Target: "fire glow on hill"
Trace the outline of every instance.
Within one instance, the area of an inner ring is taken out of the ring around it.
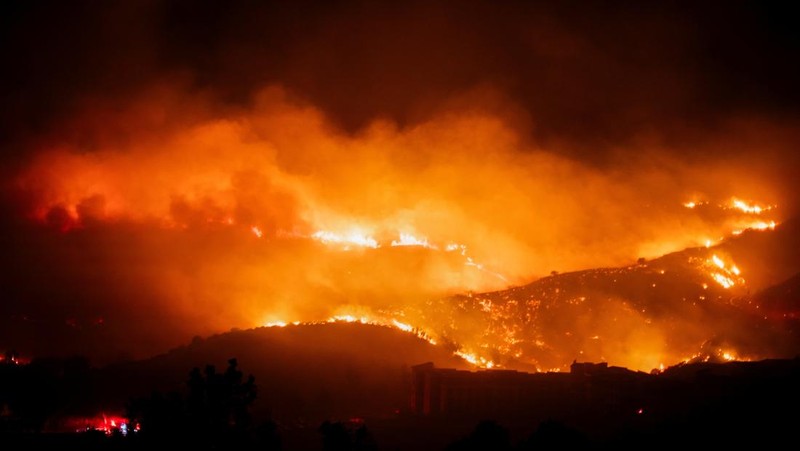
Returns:
[[[777,206],[748,200],[764,192],[762,183],[743,184],[734,199],[720,188],[745,179],[735,167],[692,168],[679,165],[655,166],[644,160],[607,172],[566,158],[523,139],[511,117],[481,107],[445,112],[407,129],[380,119],[354,136],[337,130],[314,106],[290,100],[280,88],[264,90],[250,110],[211,114],[208,104],[163,94],[142,100],[124,113],[77,122],[90,141],[65,138],[41,147],[12,183],[26,217],[49,237],[45,273],[57,273],[66,286],[63,295],[76,305],[54,309],[65,316],[125,314],[117,318],[159,318],[161,337],[181,337],[242,327],[348,319],[395,327],[447,345],[473,363],[484,366],[517,365],[561,369],[575,358],[605,359],[642,370],[683,360],[705,341],[695,333],[690,344],[663,341],[666,331],[651,325],[653,319],[633,311],[626,300],[614,299],[609,311],[619,307],[618,328],[643,334],[598,333],[594,326],[577,324],[562,331],[569,337],[585,337],[594,348],[562,347],[553,331],[537,323],[539,299],[505,299],[520,304],[502,314],[497,302],[487,298],[474,305],[449,296],[496,290],[527,283],[552,272],[625,265],[694,246],[713,247],[732,234],[776,228]],[[711,283],[730,290],[744,286],[748,276],[723,254],[711,252],[690,262],[700,275],[696,285],[707,291]],[[680,334],[680,324],[672,317],[669,334]],[[460,320],[458,310],[475,309]],[[685,188],[665,190],[664,183]],[[698,172],[714,174],[700,180]]]

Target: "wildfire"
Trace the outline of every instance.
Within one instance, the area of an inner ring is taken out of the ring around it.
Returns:
[[[277,87],[255,100],[252,112],[244,109],[225,117],[200,115],[193,122],[152,131],[146,140],[115,141],[114,135],[137,137],[124,121],[104,123],[95,149],[66,138],[53,149],[43,149],[13,181],[21,202],[42,225],[63,231],[82,228],[79,242],[100,250],[75,256],[77,263],[102,264],[109,269],[88,267],[85,274],[122,274],[121,288],[147,284],[147,309],[165,308],[177,316],[191,311],[206,329],[225,330],[233,325],[251,327],[266,312],[264,327],[286,327],[308,321],[370,324],[391,327],[435,343],[434,338],[452,340],[459,356],[478,366],[508,365],[504,357],[536,360],[538,351],[562,354],[562,344],[535,331],[538,304],[548,297],[576,306],[586,301],[585,293],[543,292],[466,307],[457,316],[449,306],[431,310],[432,302],[455,293],[481,293],[526,284],[556,268],[563,273],[598,267],[615,267],[639,255],[638,249],[652,240],[659,256],[700,242],[710,248],[734,229],[770,230],[776,226],[767,213],[776,206],[734,199],[710,202],[700,194],[682,206],[704,216],[694,223],[670,217],[685,199],[669,197],[666,204],[644,209],[664,187],[659,178],[631,170],[621,179],[545,149],[530,147],[505,117],[479,111],[435,117],[410,127],[376,121],[357,134],[341,133],[312,105],[295,105]],[[702,281],[728,288],[744,283],[740,269],[714,254],[706,265],[703,257],[695,262],[707,276]],[[107,243],[129,243],[136,253],[105,251]],[[388,247],[411,246],[438,252],[399,252]],[[618,338],[603,336],[591,342],[597,349]],[[338,250],[381,249],[340,255],[322,247]],[[63,243],[55,239],[52,246],[72,246],[76,242],[67,236]],[[256,239],[269,239],[271,246],[252,246]],[[596,333],[575,327],[575,337]],[[651,319],[644,310],[630,321]],[[365,306],[363,311],[345,310],[353,303]],[[714,223],[717,206],[725,219]],[[649,285],[655,292],[670,282]],[[92,129],[74,135],[91,137]],[[542,362],[549,368],[562,362]]]
[[[410,325],[400,322],[395,319],[392,319],[392,324],[399,329],[406,332],[412,332],[414,328]]]
[[[411,234],[405,233],[400,233],[399,240],[393,240],[390,245],[395,247],[400,246],[418,246],[433,249],[438,249],[438,247],[430,245],[426,238],[419,238]]]
[[[702,362],[719,361],[723,362],[742,361],[751,361],[751,359],[740,355],[736,352],[734,350],[721,348],[717,348],[712,350],[707,350],[701,351],[689,357],[682,360],[682,363]]]
[[[744,284],[745,280],[741,276],[741,270],[734,264],[726,264],[724,260],[714,253],[711,258],[706,261],[707,265],[713,268],[710,273],[711,278],[724,288],[729,289],[737,284]]]
[[[776,207],[773,205],[762,206],[760,205],[746,202],[735,197],[731,199],[730,203],[726,208],[736,209],[748,214],[760,215],[763,212],[771,210]]]
[[[394,318],[374,317],[366,315],[339,314],[320,321],[295,321],[290,323],[280,320],[275,320],[264,323],[263,326],[268,328],[277,327],[283,328],[291,324],[295,326],[302,325],[316,325],[330,323],[355,323],[387,327],[399,330],[403,332],[412,334],[428,342],[433,345],[437,344],[436,340],[431,337],[431,335],[409,324],[400,321]]]
[[[285,327],[290,324],[295,325],[309,325],[331,323],[355,323],[387,327],[391,328],[415,335],[417,337],[425,340],[434,346],[438,342],[427,333],[407,323],[402,322],[394,318],[389,318],[373,317],[365,315],[343,314],[330,316],[327,320],[322,321],[300,322],[288,323],[284,321],[271,321],[264,324],[263,327]],[[476,353],[466,351],[462,349],[457,349],[453,354],[460,357],[471,364],[483,368],[491,369],[499,366],[493,361],[481,356]]]
[[[496,366],[494,362],[490,360],[486,359],[475,354],[459,350],[454,353],[454,354],[462,358],[468,362],[476,366],[489,369],[493,368]]]
[[[702,201],[691,201],[683,203],[683,206],[690,209],[693,209],[697,207],[708,205],[708,202]]]
[[[342,245],[344,249],[348,249],[353,246],[369,248],[376,248],[380,247],[379,243],[371,236],[358,230],[352,230],[342,234],[330,231],[321,230],[312,234],[311,237],[325,244],[331,244]]]
[[[772,210],[777,208],[777,205],[768,205],[745,201],[735,197],[731,197],[728,202],[717,204],[719,211],[716,213],[727,212],[721,215],[728,218],[724,223],[726,227],[726,232],[733,236],[738,236],[748,230],[755,230],[759,231],[774,230],[777,225],[776,220],[757,218],[753,216],[760,216]],[[689,209],[694,209],[701,206],[707,206],[710,202],[691,200],[693,201],[683,202],[683,206]],[[706,248],[711,248],[715,241],[706,237],[697,241],[704,244]],[[724,241],[724,236],[716,240],[717,241]]]

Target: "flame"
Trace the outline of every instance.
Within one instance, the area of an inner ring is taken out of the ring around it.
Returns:
[[[770,221],[769,223],[761,221],[756,223],[751,224],[748,228],[756,230],[773,230],[777,226],[776,225],[775,221]]]
[[[753,203],[749,203],[735,197],[733,197],[730,202],[728,208],[736,209],[748,214],[760,215],[763,212],[768,211],[776,207],[772,205],[763,206]]]
[[[682,359],[682,363],[701,362],[708,362],[714,360],[726,362],[739,361],[751,361],[752,359],[743,356],[731,349],[720,348],[716,348],[711,350],[702,350],[689,357]]]
[[[387,327],[399,330],[403,332],[412,334],[434,345],[438,344],[432,336],[421,329],[393,318],[374,317],[367,315],[358,315],[345,313],[332,316],[324,320],[314,321],[294,321],[290,323],[282,320],[274,320],[263,323],[262,327],[270,328],[275,327],[283,328],[291,324],[295,326],[302,325],[318,325],[328,323],[337,323],[341,322],[348,323],[356,323]]]
[[[483,368],[490,369],[496,367],[496,364],[492,361],[477,355],[476,354],[461,350],[457,350],[454,354],[462,358],[473,365]]]
[[[391,242],[391,246],[418,246],[433,249],[438,249],[438,247],[430,245],[426,238],[418,238],[411,234],[405,233],[400,233],[399,240],[394,240]]]
[[[411,325],[400,322],[395,319],[392,319],[392,324],[399,329],[406,332],[411,332],[413,331],[413,327]]]
[[[715,213],[726,212],[722,215],[730,218],[725,221],[727,230],[723,232],[732,236],[739,236],[747,230],[773,230],[777,224],[775,220],[759,219],[754,220],[752,216],[760,216],[765,213],[777,208],[777,205],[766,205],[750,202],[746,202],[736,197],[731,197],[727,203],[717,205],[720,210]],[[708,201],[690,201],[682,203],[685,208],[692,209],[701,206],[709,205]],[[712,247],[714,241],[706,237],[696,241],[703,244],[707,248]],[[712,208],[705,208],[709,213],[713,213]],[[722,241],[725,237],[721,237],[718,241]]]
[[[712,276],[713,279],[724,288],[728,289],[735,285],[735,282],[730,278],[720,273],[713,273]]]
[[[377,241],[372,237],[367,234],[355,229],[348,232],[340,234],[335,232],[321,230],[312,234],[311,237],[325,244],[334,244],[344,246],[344,249],[348,249],[352,246],[371,248],[376,248],[380,247]]]
[[[738,284],[743,285],[746,281],[741,277],[741,270],[734,264],[727,265],[725,261],[716,254],[713,254],[711,258],[707,261],[707,265],[714,267],[720,271],[714,270],[710,271],[711,278],[726,290]]]
[[[258,238],[262,238],[263,234],[262,230],[258,227],[257,226],[253,226],[252,225],[251,230],[256,237]]]

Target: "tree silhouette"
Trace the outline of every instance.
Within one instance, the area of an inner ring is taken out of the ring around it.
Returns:
[[[159,442],[168,442],[179,440],[185,444],[191,443],[201,448],[227,448],[243,444],[250,440],[251,420],[249,409],[258,394],[255,379],[251,374],[245,381],[242,373],[238,368],[237,359],[233,358],[228,361],[228,367],[224,373],[218,373],[213,365],[207,365],[202,373],[199,368],[191,369],[187,383],[188,393],[185,398],[175,391],[165,396],[154,392],[150,397],[131,400],[128,405],[128,416],[132,424],[141,424],[142,436],[146,439]],[[275,442],[274,436],[270,441]]]
[[[250,375],[247,380],[243,382],[243,373],[237,368],[238,364],[237,359],[233,358],[228,361],[229,366],[224,373],[217,373],[214,365],[207,365],[202,375],[198,367],[191,370],[188,383],[189,393],[187,400],[187,410],[192,424],[199,434],[209,434],[215,438],[245,435],[250,426],[250,417],[248,409],[255,400],[257,393],[254,376]]]
[[[5,429],[30,432],[40,432],[48,420],[60,407],[59,402],[63,389],[63,368],[62,361],[55,359],[37,359],[26,365],[19,364],[15,359],[16,354],[12,352],[6,354],[6,359],[0,369],[0,411],[4,412],[4,417],[1,426]]]

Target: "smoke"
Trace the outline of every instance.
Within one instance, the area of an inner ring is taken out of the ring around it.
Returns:
[[[756,21],[745,7],[686,13],[666,7],[585,11],[523,3],[500,8],[484,2],[423,2],[384,6],[352,2],[330,6],[179,2],[115,5],[8,5],[5,57],[15,63],[2,75],[3,201],[5,316],[77,329],[99,327],[133,338],[123,347],[134,354],[156,351],[194,335],[278,321],[316,320],[357,311],[401,315],[404,307],[454,293],[501,289],[559,271],[626,264],[722,238],[752,222],[750,215],[715,207],[728,204],[732,196],[762,205],[777,205],[768,219],[780,220],[793,214],[797,199],[790,187],[797,167],[795,113],[791,94],[795,40],[772,41],[774,11]],[[727,48],[721,44],[741,33],[743,25],[751,41]],[[404,237],[427,246],[391,247]],[[688,201],[707,202],[709,207],[686,209]],[[720,59],[705,58],[710,48]]]
[[[640,155],[604,169],[562,156],[564,152],[539,145],[524,133],[531,120],[519,115],[520,108],[498,93],[485,89],[474,90],[447,103],[426,121],[407,127],[380,118],[353,135],[336,127],[321,110],[275,86],[262,90],[248,109],[216,109],[212,98],[193,98],[175,88],[161,86],[139,96],[127,109],[112,111],[95,108],[73,117],[70,134],[37,149],[11,184],[21,214],[29,219],[22,231],[46,236],[46,240],[30,239],[29,248],[11,244],[4,266],[28,265],[39,270],[14,282],[19,295],[64,311],[64,316],[88,311],[97,316],[158,318],[167,335],[179,337],[277,321],[323,320],[334,314],[360,311],[402,313],[404,307],[456,292],[500,289],[558,271],[627,264],[641,257],[651,258],[729,234],[738,215],[724,211],[701,215],[682,206],[688,199],[728,201],[729,195],[770,200],[779,197],[739,162],[682,163],[658,148],[642,145]],[[405,235],[425,246],[391,247]],[[45,307],[17,304],[18,315]],[[353,236],[372,244],[362,248]],[[325,236],[343,238],[344,242],[330,242]]]

